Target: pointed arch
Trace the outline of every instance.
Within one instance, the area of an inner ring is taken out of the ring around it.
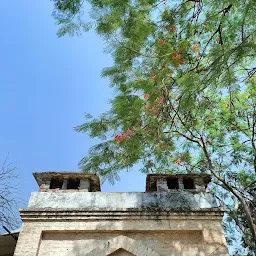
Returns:
[[[146,246],[139,241],[133,239],[122,235],[120,235],[109,240],[97,248],[94,249],[87,254],[85,255],[90,256],[105,256],[113,253],[114,252],[118,251],[118,249],[122,249],[136,256],[160,256],[159,254],[154,251],[150,248]]]
[[[118,249],[112,253],[107,255],[108,256],[118,256],[120,255],[125,256],[123,255],[128,256],[136,256],[130,252],[129,253],[126,249],[125,251],[122,247],[122,249]]]

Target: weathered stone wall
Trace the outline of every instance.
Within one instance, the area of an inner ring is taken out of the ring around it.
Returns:
[[[227,255],[227,249],[222,229],[221,222],[223,214],[222,210],[218,208],[215,199],[210,193],[180,190],[171,192],[159,193],[113,193],[91,192],[35,192],[31,195],[28,207],[20,211],[23,221],[23,225],[16,248],[14,256],[107,256],[196,256],[222,256]]]
[[[104,208],[113,209],[121,208],[149,208],[178,209],[195,209],[216,208],[217,206],[216,201],[212,194],[204,192],[198,193],[195,191],[182,191],[178,190],[178,191],[159,193],[139,193],[135,192],[127,193],[113,193],[93,192],[95,193],[87,192],[68,192],[64,193],[46,192],[32,192],[27,209],[55,208],[54,209],[62,208],[69,209],[79,208],[83,209]]]
[[[22,213],[24,221],[18,244],[14,256],[56,256],[68,256],[72,255],[77,256],[105,256],[110,254],[121,248],[136,256],[190,256],[227,255],[226,245],[221,226],[221,215],[208,212],[208,214],[188,214],[183,216],[178,214],[161,215],[161,218],[156,218],[153,213],[151,219],[148,212],[146,216],[142,213],[126,212],[114,212],[98,214],[97,218],[87,212],[83,217],[81,213],[68,213],[64,216],[58,213],[43,213],[37,214],[33,212]]]
[[[55,256],[57,251],[60,255],[85,255],[94,250],[94,255],[99,256],[102,250],[105,254],[104,248],[107,244],[115,250],[116,250],[121,246],[125,246],[130,242],[133,248],[125,248],[135,253],[139,256],[138,249],[143,249],[143,246],[146,251],[152,250],[160,255],[170,255],[176,252],[177,255],[196,255],[197,251],[203,250],[202,236],[202,232],[198,231],[185,232],[181,231],[147,232],[126,232],[125,236],[120,232],[108,232],[104,233],[100,232],[91,233],[87,232],[81,233],[76,232],[72,233],[46,233],[43,237],[39,251],[39,256]],[[181,249],[184,252],[180,252]]]

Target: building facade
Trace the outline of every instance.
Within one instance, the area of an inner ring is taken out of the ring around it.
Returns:
[[[33,173],[39,186],[39,192],[32,192],[27,208],[20,210],[23,223],[14,255],[19,256],[71,256],[135,256],[199,256],[228,255],[227,248],[222,228],[223,211],[217,205],[215,199],[211,193],[206,192],[207,185],[210,181],[210,175],[167,175],[151,174],[147,176],[146,185],[146,192],[116,193],[100,192],[100,184],[98,176],[94,174],[87,174],[70,172],[49,172],[45,173]]]

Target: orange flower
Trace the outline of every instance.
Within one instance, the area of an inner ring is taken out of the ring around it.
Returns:
[[[179,159],[175,162],[176,166],[179,166],[180,165],[182,161]]]
[[[176,28],[173,24],[170,28],[170,31],[173,32],[177,29]]]
[[[162,97],[158,99],[158,103],[163,103],[163,98]]]
[[[192,48],[195,52],[196,51],[198,50],[198,46],[194,46],[196,45],[192,46]]]
[[[144,98],[145,100],[148,99],[148,94],[144,94]]]
[[[120,135],[117,135],[113,138],[117,141],[119,141],[121,137]]]
[[[127,129],[126,132],[127,135],[132,134],[136,132],[136,130]]]
[[[178,60],[178,63],[176,64],[177,68],[179,65],[184,63],[184,62],[180,54],[175,53],[172,55],[172,59],[174,60]]]
[[[163,40],[159,40],[158,43],[160,45],[164,45],[166,42],[166,40],[162,39]]]
[[[183,64],[184,62],[182,58],[181,58],[177,61],[179,61],[179,64]]]
[[[149,106],[147,107],[146,108],[146,112],[149,113],[151,112],[151,107]]]
[[[181,55],[179,54],[175,53],[172,55],[172,59],[180,59],[181,57]]]
[[[121,136],[122,139],[126,139],[127,137],[127,136],[124,132]]]

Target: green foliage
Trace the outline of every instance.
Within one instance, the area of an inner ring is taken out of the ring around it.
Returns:
[[[119,0],[92,0],[88,1],[92,6],[89,23],[83,22],[83,2],[79,0],[54,0],[54,16],[60,26],[59,35],[80,33],[94,24],[96,30],[108,43],[107,51],[113,55],[114,66],[103,69],[102,76],[110,79],[111,86],[117,91],[116,97],[111,101],[111,110],[96,119],[87,114],[86,122],[75,129],[80,132],[86,132],[93,138],[97,138],[102,141],[90,149],[87,156],[80,161],[79,166],[86,171],[93,171],[109,178],[111,182],[118,178],[118,171],[141,163],[141,172],[165,172],[196,173],[207,172],[212,174],[213,180],[212,190],[222,204],[228,215],[225,225],[228,232],[235,224],[241,234],[249,256],[255,245],[248,220],[241,205],[241,197],[246,199],[255,208],[252,200],[255,196],[256,152],[255,139],[256,111],[256,65],[255,20],[256,6],[253,0],[242,1],[238,0],[170,1],[142,0],[129,1]],[[236,240],[229,232],[229,241]],[[238,201],[239,208],[235,207]]]
[[[80,35],[82,32],[89,31],[92,25],[90,22],[85,23],[82,18],[84,12],[82,8],[83,6],[84,0],[51,0],[54,4],[54,8],[53,15],[58,25],[62,25],[58,31],[57,35],[60,37],[65,35],[67,34],[71,36],[78,35]]]

